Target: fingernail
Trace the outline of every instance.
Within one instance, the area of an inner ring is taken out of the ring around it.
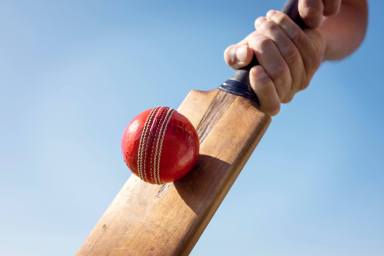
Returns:
[[[235,59],[234,48],[236,48],[232,45],[233,46],[230,46],[226,49],[225,54],[227,56],[227,60],[230,65],[233,63],[234,63]]]
[[[236,50],[236,58],[238,62],[245,62],[247,58],[248,54],[248,50],[246,46],[242,45],[244,46],[239,46]]]
[[[256,27],[258,27],[267,19],[264,17],[260,17],[256,19],[255,24]]]
[[[272,9],[273,10],[269,10],[266,15],[267,17],[271,17],[274,13],[275,14],[276,11]]]

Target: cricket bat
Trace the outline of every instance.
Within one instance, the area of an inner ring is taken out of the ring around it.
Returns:
[[[257,109],[258,102],[257,97],[250,88],[248,77],[250,68],[258,63],[255,57],[250,66],[236,72],[235,76],[225,82],[217,89],[208,92],[193,90],[189,93],[179,107],[178,111],[187,117],[197,130],[200,142],[200,154],[198,162],[194,169],[186,176],[176,182],[163,185],[154,185],[144,182],[134,175],[130,177],[96,225],[76,255],[131,255],[188,255],[214,214],[269,125],[271,118]],[[297,11],[297,0],[288,2],[284,10],[296,23],[303,27],[303,23]]]

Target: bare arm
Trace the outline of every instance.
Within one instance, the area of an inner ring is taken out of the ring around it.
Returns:
[[[327,45],[325,53],[324,59],[331,60],[340,59],[349,55],[357,49],[363,40],[366,32],[368,14],[367,1],[363,0],[344,0],[337,15],[326,18],[319,29],[325,40]]]

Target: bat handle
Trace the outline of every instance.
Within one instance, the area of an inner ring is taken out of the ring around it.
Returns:
[[[259,64],[255,54],[250,64],[243,68],[236,71],[233,77],[232,77],[219,86],[220,90],[233,94],[245,97],[249,99],[253,102],[259,105],[259,101],[257,96],[251,88],[249,78],[249,72],[251,68]],[[304,22],[300,16],[298,9],[298,0],[289,0],[283,8],[283,12],[287,14],[294,22],[302,28],[306,27]]]

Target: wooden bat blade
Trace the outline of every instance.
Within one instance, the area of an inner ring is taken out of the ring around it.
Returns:
[[[76,255],[186,255],[190,252],[237,177],[248,158],[266,130],[270,121],[270,117],[258,111],[247,99],[217,90],[207,92],[191,91],[177,110],[188,117],[198,131],[200,142],[200,156],[198,164],[187,176],[177,182],[164,185],[153,185],[145,183],[133,175],[128,180],[99,221]]]

